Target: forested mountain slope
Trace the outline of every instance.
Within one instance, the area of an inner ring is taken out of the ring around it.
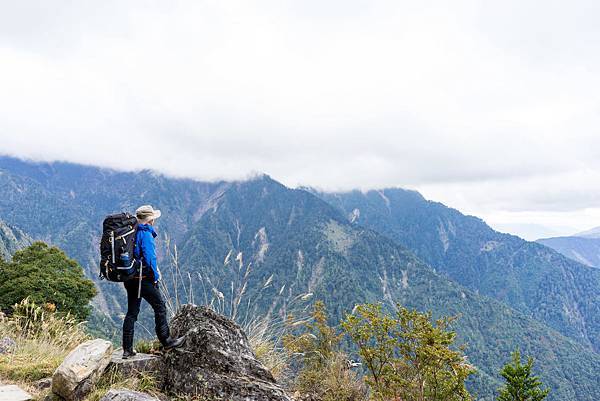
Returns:
[[[18,228],[10,226],[0,219],[0,258],[7,259],[16,251],[30,244],[31,242],[31,238]]]
[[[481,219],[463,214],[440,203],[425,200],[418,192],[399,189],[386,189],[381,191],[334,193],[315,193],[341,211],[352,224],[371,228],[409,248],[421,259],[445,275],[474,291],[497,299],[522,312],[543,322],[564,334],[598,351],[600,347],[600,271],[578,263],[541,244],[526,241],[515,236],[494,231]]]
[[[106,214],[122,210],[132,210],[141,203],[150,203],[164,211],[157,228],[161,235],[167,233],[178,246],[180,273],[179,287],[193,288],[195,303],[202,303],[222,294],[219,306],[226,314],[236,313],[239,319],[269,312],[276,316],[283,316],[290,311],[300,313],[314,300],[323,298],[332,313],[332,319],[338,319],[360,302],[381,301],[390,307],[396,302],[422,310],[432,310],[435,315],[461,315],[455,327],[459,335],[459,343],[468,343],[467,354],[480,373],[470,386],[485,399],[491,400],[498,378],[498,370],[516,346],[535,357],[544,380],[554,388],[552,400],[600,400],[600,387],[597,382],[600,369],[600,356],[533,319],[497,301],[481,296],[437,273],[404,247],[375,231],[349,222],[343,213],[309,192],[287,188],[266,176],[243,182],[202,183],[190,180],[175,180],[148,172],[124,173],[67,164],[34,164],[0,157],[0,213],[10,224],[17,224],[36,239],[44,239],[58,245],[83,264],[91,278],[96,279],[98,238],[102,219]],[[118,322],[123,305],[120,285],[95,281],[102,291],[95,305]],[[173,277],[173,270],[162,260],[164,278]]]

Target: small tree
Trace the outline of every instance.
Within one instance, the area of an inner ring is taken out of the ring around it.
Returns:
[[[35,242],[30,246],[16,252],[10,262],[0,262],[0,309],[7,309],[27,298],[39,305],[47,304],[60,313],[70,313],[80,320],[84,319],[89,315],[90,309],[88,304],[96,293],[93,282],[85,277],[82,269],[75,261],[70,259],[58,248],[49,246],[42,242]]]
[[[366,304],[357,306],[355,313],[348,316],[342,325],[358,348],[358,352],[368,371],[367,383],[371,386],[373,397],[378,400],[453,401],[471,400],[471,396],[465,388],[465,380],[475,369],[467,363],[461,351],[452,349],[455,337],[455,333],[446,329],[453,319],[444,318],[432,323],[430,314],[424,314],[398,305],[395,315],[391,316],[384,313],[380,304]]]
[[[532,372],[534,361],[532,357],[528,357],[525,366],[521,362],[521,355],[518,349],[512,353],[512,361],[506,364],[500,372],[506,383],[500,390],[499,401],[541,401],[545,399],[549,393],[549,389],[541,389],[542,383],[538,377],[534,376]]]
[[[357,401],[366,400],[366,389],[360,377],[349,368],[347,355],[341,351],[340,344],[344,333],[337,333],[336,329],[328,325],[326,309],[322,301],[316,301],[312,316],[312,321],[304,323],[303,332],[297,335],[288,335],[283,338],[285,348],[291,353],[301,357],[301,367],[294,384],[295,390],[312,400],[331,401]]]

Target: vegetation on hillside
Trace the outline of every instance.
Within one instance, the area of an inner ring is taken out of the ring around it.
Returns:
[[[68,258],[63,251],[55,247],[50,247],[42,242],[36,242],[30,246],[15,253],[10,262],[0,261],[0,308],[9,312],[12,306],[27,298],[36,303],[42,305],[47,304],[49,308],[55,308],[58,313],[70,314],[80,320],[86,319],[90,311],[89,302],[97,292],[93,282],[85,277],[82,268],[73,260]]]
[[[502,258],[492,239],[481,242],[483,231],[468,231],[470,219],[462,229],[469,236],[466,245],[459,241],[463,236],[458,230],[455,239],[450,235],[461,219],[452,219],[419,206],[421,200],[394,208],[394,198],[385,190],[383,194],[392,202],[389,210],[381,194],[370,194],[376,202],[360,208],[360,218],[353,224],[348,223],[347,216],[305,191],[288,189],[267,177],[240,183],[200,183],[189,180],[176,180],[148,173],[122,173],[59,163],[50,167],[0,159],[0,216],[36,238],[44,238],[60,246],[87,269],[88,278],[97,276],[97,240],[102,218],[107,214],[122,210],[133,210],[143,202],[161,205],[163,215],[158,224],[159,234],[169,233],[180,246],[182,273],[179,283],[194,283],[196,303],[203,303],[203,285],[211,295],[210,278],[221,295],[231,295],[231,282],[235,282],[252,265],[245,293],[251,304],[248,316],[272,313],[282,318],[294,311],[289,302],[302,294],[313,293],[313,299],[322,299],[329,309],[330,323],[335,324],[356,304],[384,300],[388,308],[397,301],[410,308],[433,312],[433,317],[463,315],[453,326],[457,333],[457,343],[466,344],[470,362],[477,366],[479,374],[471,376],[469,389],[478,393],[478,399],[491,400],[500,384],[498,372],[508,354],[517,346],[538,359],[540,373],[553,391],[548,398],[554,400],[573,399],[596,401],[600,396],[595,373],[600,369],[600,357],[531,318],[528,310],[523,314],[455,283],[438,274],[415,257],[411,251],[435,253],[436,257],[452,257],[452,262],[466,269],[487,266],[504,273],[502,268],[528,259],[539,247],[521,249],[514,260]],[[578,291],[556,293],[553,286],[570,285],[570,280],[556,280],[552,275],[542,287],[525,288],[523,293],[533,298],[555,294],[537,316],[560,317],[566,311],[561,305],[591,309],[600,305],[587,289],[596,285],[594,280],[581,279],[579,275],[573,279],[587,287],[575,304],[563,294],[576,295]],[[121,286],[105,282],[99,284],[102,300],[110,310],[110,317],[119,326],[123,303]],[[357,225],[367,218],[387,220],[392,209],[394,222],[415,218],[398,227],[413,243],[391,235],[379,226],[376,233]],[[505,278],[493,276],[492,288],[514,295],[510,289],[516,280],[512,275],[510,286],[501,285]],[[481,265],[466,262],[463,245],[487,262]],[[480,280],[483,270],[466,271],[462,279]],[[236,314],[244,320],[249,308],[244,303]],[[232,263],[223,267],[223,259],[230,251]],[[384,213],[369,216],[369,210],[376,207]],[[244,261],[241,272],[236,259],[241,253]],[[542,254],[539,261],[547,268],[546,254]],[[95,319],[96,326],[108,326],[107,322]],[[419,231],[418,222],[428,225],[426,230]],[[587,319],[589,331],[594,328],[593,319]],[[146,333],[153,336],[150,320]],[[552,273],[567,272],[559,266]],[[397,244],[409,245],[410,251]],[[531,281],[524,277],[524,286]],[[568,330],[577,331],[574,324]]]
[[[467,216],[438,202],[429,201],[416,191],[393,188],[366,192],[355,191],[340,193],[316,193],[323,199],[333,205],[346,216],[358,216],[352,220],[353,225],[374,230],[407,247],[426,263],[472,291],[494,298],[539,321],[589,348],[600,351],[600,322],[597,318],[600,314],[600,269],[593,269],[567,258],[555,251],[538,243],[528,242],[516,236],[495,231],[482,220],[473,216]]]
[[[302,330],[296,334],[287,334],[283,340],[285,348],[291,355],[290,360],[299,362],[298,371],[291,385],[291,390],[311,400],[328,401],[359,401],[368,399],[366,386],[361,376],[349,366],[349,358],[342,348],[343,333],[338,333],[336,329],[328,325],[325,306],[322,302],[316,301],[312,315],[312,319],[302,324]]]

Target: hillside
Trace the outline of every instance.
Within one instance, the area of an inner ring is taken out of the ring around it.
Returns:
[[[9,257],[16,251],[30,244],[32,239],[19,229],[11,226],[0,220],[0,257],[5,259]]]
[[[475,292],[492,297],[542,322],[588,347],[600,351],[600,270],[590,268],[565,257],[557,252],[540,244],[523,240],[515,236],[494,231],[481,219],[463,214],[440,203],[429,201],[416,192],[399,189],[387,189],[379,191],[336,193],[315,193],[341,211],[352,224],[371,228],[409,248],[421,259],[445,275]]]
[[[540,239],[535,242],[537,242],[551,248],[567,257],[585,265],[592,267],[600,267],[600,238],[572,236],[570,237],[557,237]]]
[[[201,183],[189,180],[174,180],[147,172],[123,173],[66,164],[34,164],[0,158],[0,214],[13,224],[18,224],[35,238],[51,240],[84,265],[89,276],[96,280],[96,250],[101,219],[105,214],[124,209],[131,210],[140,203],[150,203],[164,210],[158,228],[161,234],[167,233],[177,242],[182,281],[191,284],[197,304],[214,298],[213,287],[223,294],[223,303],[217,306],[230,316],[236,307],[239,319],[269,312],[276,316],[284,316],[291,311],[299,314],[315,299],[326,300],[334,321],[360,301],[383,301],[390,307],[395,301],[422,310],[432,310],[436,316],[450,314],[462,315],[455,327],[459,335],[459,342],[468,344],[467,355],[481,372],[470,387],[481,395],[480,399],[490,399],[497,385],[498,370],[516,346],[537,359],[540,373],[553,389],[553,400],[595,400],[600,398],[596,375],[600,370],[600,357],[585,347],[502,303],[480,295],[444,277],[422,262],[410,251],[375,231],[352,223],[340,211],[307,191],[290,189],[265,176],[246,182]],[[96,282],[102,291],[94,303],[98,310],[106,312],[118,322],[122,297],[120,285]],[[53,217],[40,224],[43,214],[19,213],[15,205],[53,211]],[[166,278],[173,274],[162,263]],[[243,287],[243,297],[237,297]]]
[[[541,360],[539,365],[545,378],[552,377],[553,387],[563,399],[580,399],[588,391],[578,388],[582,382],[595,381],[599,367],[594,364],[599,357],[560,334],[496,301],[480,296],[437,274],[406,249],[373,231],[352,225],[334,209],[304,191],[289,189],[266,177],[261,180],[237,184],[224,193],[215,208],[201,218],[182,247],[181,258],[183,266],[214,266],[208,271],[210,276],[219,278],[221,292],[228,293],[231,282],[237,283],[240,276],[237,264],[223,266],[223,260],[232,248],[234,255],[242,253],[245,263],[252,263],[253,268],[248,287],[248,296],[257,313],[268,310],[281,314],[299,294],[313,293],[315,298],[325,300],[333,314],[334,321],[358,303],[368,301],[383,301],[389,306],[397,301],[408,307],[434,311],[434,315],[461,315],[456,327],[460,343],[468,344],[467,353],[482,373],[475,388],[483,396],[490,398],[495,388],[498,370],[505,354],[518,345]],[[565,364],[573,367],[583,376],[573,381],[562,375]],[[271,284],[266,290],[261,290],[274,272]]]

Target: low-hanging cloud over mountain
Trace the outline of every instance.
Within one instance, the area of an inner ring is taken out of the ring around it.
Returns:
[[[426,196],[484,217],[497,225],[527,223],[578,230],[600,224],[597,206],[600,199],[600,124],[599,109],[600,4],[592,1],[419,2],[391,1],[283,1],[80,2],[4,1],[0,19],[0,152],[37,159],[74,161],[126,169],[151,168],[173,175],[210,179],[243,177],[254,171],[264,171],[291,185],[311,185],[329,190],[399,186],[421,189]],[[116,157],[113,150],[118,142],[132,147],[130,158]]]

